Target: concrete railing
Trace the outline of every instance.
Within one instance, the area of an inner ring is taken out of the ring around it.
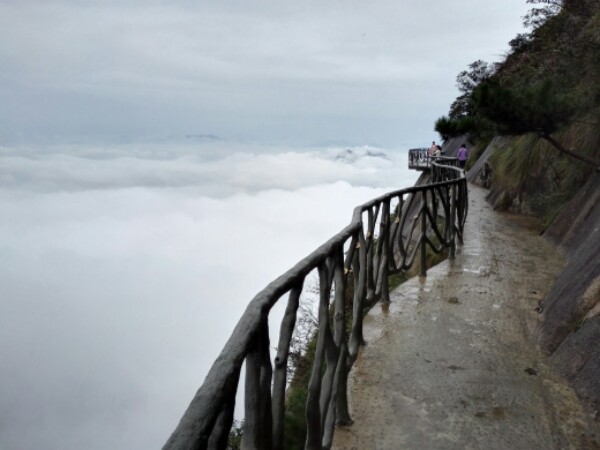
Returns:
[[[235,402],[242,366],[245,362],[244,413],[242,449],[283,449],[283,442],[288,358],[302,291],[309,273],[317,270],[319,291],[318,334],[312,375],[309,382],[305,415],[307,424],[306,449],[330,449],[335,426],[352,424],[348,409],[347,394],[348,374],[357,357],[359,346],[364,343],[362,331],[364,306],[378,300],[389,301],[388,275],[410,269],[418,258],[420,276],[426,276],[426,255],[428,247],[438,254],[446,247],[453,258],[457,239],[461,239],[468,206],[466,180],[463,171],[439,161],[431,164],[431,184],[390,192],[355,208],[351,223],[337,234],[270,284],[252,299],[222,351],[163,449],[225,449],[234,416]],[[276,357],[271,359],[268,321],[270,308],[287,296],[287,307],[281,324]]]

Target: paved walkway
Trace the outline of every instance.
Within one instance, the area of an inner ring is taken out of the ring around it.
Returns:
[[[527,229],[525,219],[493,212],[484,200],[485,190],[469,185],[470,201],[464,243],[453,262],[447,261],[429,270],[426,279],[412,279],[394,291],[389,305],[375,305],[365,320],[365,335],[368,345],[362,349],[350,378],[350,399],[354,425],[336,430],[334,448],[363,450],[376,449],[575,449],[596,448],[589,435],[589,418],[571,388],[547,366],[531,340],[540,317],[536,309],[563,265],[562,258],[535,233]]]

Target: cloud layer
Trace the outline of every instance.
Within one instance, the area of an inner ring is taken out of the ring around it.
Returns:
[[[0,446],[4,449],[140,449],[160,447],[173,429],[248,302],[259,290],[350,222],[353,207],[392,188],[411,185],[416,175],[406,171],[406,152],[368,148],[311,150],[256,148],[254,154],[243,154],[234,149],[162,148],[150,147],[107,149],[103,155],[95,148],[29,150],[3,149],[0,198],[4,212],[0,220],[0,284],[2,292],[0,310]]]

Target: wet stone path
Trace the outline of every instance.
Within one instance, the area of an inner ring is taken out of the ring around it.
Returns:
[[[335,429],[334,449],[375,449],[572,449],[595,448],[589,437],[589,418],[572,389],[546,363],[534,344],[535,329],[540,318],[536,309],[563,265],[562,257],[530,229],[525,219],[494,212],[483,199],[487,191],[469,185],[469,208],[464,241],[454,261],[446,261],[428,271],[428,277],[411,279],[393,292],[389,304],[378,304],[369,313],[365,322],[365,338],[368,344],[362,350],[350,376],[349,391],[353,426]]]

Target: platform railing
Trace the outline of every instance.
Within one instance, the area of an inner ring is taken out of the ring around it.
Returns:
[[[288,375],[288,359],[302,292],[310,272],[318,271],[319,307],[316,352],[309,384],[305,415],[307,424],[306,449],[327,449],[331,446],[335,426],[352,424],[348,408],[347,385],[348,375],[357,357],[359,348],[363,343],[363,314],[365,306],[379,300],[389,302],[389,275],[410,269],[418,258],[420,276],[426,276],[427,248],[437,253],[449,248],[449,256],[453,259],[457,240],[461,240],[468,207],[466,179],[462,170],[442,161],[431,163],[431,183],[390,192],[355,208],[350,224],[285,273],[271,283],[251,300],[229,339],[163,449],[225,449],[233,421],[236,396],[240,382],[240,373],[245,362],[244,413],[242,449],[283,449],[285,404]],[[270,308],[287,296],[287,306],[281,325],[275,358],[270,357],[269,318]]]
[[[430,149],[426,148],[409,149],[408,160],[408,167],[411,169],[422,170],[429,169],[432,165],[433,162],[439,162],[445,165],[458,165],[458,159],[453,157],[447,157],[443,155],[440,156],[430,155]]]

